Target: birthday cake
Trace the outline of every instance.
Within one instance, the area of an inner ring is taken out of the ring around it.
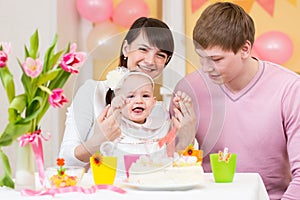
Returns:
[[[129,176],[128,180],[130,183],[134,183],[142,185],[169,186],[168,187],[183,185],[198,184],[203,182],[202,154],[202,150],[195,150],[192,146],[188,146],[184,151],[180,151],[174,155],[174,159],[169,157],[165,158],[151,157],[151,155],[141,156],[136,162],[132,164],[129,170]]]

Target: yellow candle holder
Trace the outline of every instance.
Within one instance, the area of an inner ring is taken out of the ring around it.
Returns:
[[[96,185],[107,184],[111,185],[114,184],[115,176],[116,176],[117,162],[117,157],[109,156],[102,156],[101,154],[97,153],[90,157],[90,163],[92,171],[93,178]]]

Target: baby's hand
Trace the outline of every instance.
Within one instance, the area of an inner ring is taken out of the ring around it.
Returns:
[[[125,96],[122,95],[114,97],[111,103],[111,107],[115,110],[116,109],[122,109],[125,105],[126,102],[124,101],[126,100]]]
[[[179,91],[178,91],[173,99],[174,106],[174,116],[172,116],[173,128],[174,126],[177,130],[177,139],[178,143],[176,145],[176,150],[183,149],[188,145],[192,143],[193,143],[195,137],[197,124],[195,110],[194,112],[193,104],[191,99],[186,93]]]
[[[111,103],[111,106],[108,112],[108,116],[109,116],[113,113],[118,110],[118,113],[121,113],[122,108],[125,106],[126,102],[125,96],[119,95],[121,96],[118,96],[114,97]]]
[[[182,111],[183,107],[184,108],[190,107],[191,102],[191,98],[185,93],[180,91],[177,91],[173,99],[173,103],[178,110]]]

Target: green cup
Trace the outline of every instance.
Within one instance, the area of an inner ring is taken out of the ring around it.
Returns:
[[[215,154],[210,154],[210,161],[211,167],[213,174],[215,182],[220,183],[227,183],[232,182],[234,177],[236,166],[236,154],[231,154],[231,156],[228,162],[223,161],[219,161],[219,156],[216,152]]]

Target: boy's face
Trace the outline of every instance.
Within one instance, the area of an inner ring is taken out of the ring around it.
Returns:
[[[243,59],[241,55],[242,50],[239,50],[235,55],[233,51],[223,51],[221,48],[217,47],[211,47],[213,48],[205,49],[196,49],[196,52],[200,58],[200,62],[202,66],[203,71],[207,73],[209,77],[214,83],[219,84],[228,84],[233,82],[242,74],[245,69],[243,62]]]
[[[138,123],[144,123],[146,119],[150,114],[152,109],[154,106],[156,102],[156,97],[154,97],[152,84],[149,79],[143,76],[139,76],[135,75],[127,78],[123,83],[122,87],[119,92],[118,95],[124,95],[126,103],[122,111],[123,116],[124,116],[130,120],[135,122]]]

